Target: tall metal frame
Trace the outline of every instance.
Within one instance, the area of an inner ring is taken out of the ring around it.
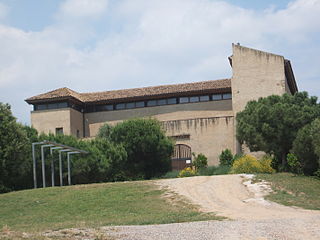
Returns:
[[[47,147],[50,147],[50,154],[53,155],[53,150],[58,150],[59,152],[59,170],[60,186],[63,186],[62,171],[62,152],[67,152],[68,172],[68,184],[71,185],[71,172],[70,155],[73,154],[88,154],[88,152],[76,148],[45,140],[46,141],[40,142],[36,142],[32,143],[32,150],[33,166],[33,170],[34,188],[38,187],[37,183],[37,179],[36,164],[36,162],[37,164],[35,151],[36,145],[41,145],[41,156],[42,176],[43,186],[45,189],[46,185],[45,163],[45,153],[44,149]],[[51,185],[55,187],[54,163],[54,159],[52,156],[51,167]]]

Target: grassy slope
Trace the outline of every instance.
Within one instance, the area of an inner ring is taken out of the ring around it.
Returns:
[[[277,202],[284,205],[292,206],[296,206],[308,209],[320,210],[320,180],[312,177],[302,176],[296,176],[292,174],[288,173],[278,173],[276,174],[258,174],[257,177],[259,179],[264,179],[272,184],[272,188],[275,192],[266,197],[266,198],[272,201]]]
[[[163,191],[159,190],[149,182],[142,182],[107,183],[101,184],[80,185],[68,187],[60,187],[41,189],[20,191],[0,195],[0,228],[7,225],[11,230],[30,231],[37,231],[49,229],[57,229],[75,227],[96,227],[104,225],[156,224],[214,219],[220,219],[212,215],[199,213],[195,207],[183,201],[175,202],[179,204],[170,204],[162,197]]]

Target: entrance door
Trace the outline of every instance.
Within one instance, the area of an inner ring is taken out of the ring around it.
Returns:
[[[187,167],[192,165],[192,161],[191,160],[192,158],[191,149],[192,148],[187,145],[183,144],[176,144],[174,148],[174,152],[172,158],[172,170],[181,170]]]

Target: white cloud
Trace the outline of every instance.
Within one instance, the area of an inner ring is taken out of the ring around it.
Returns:
[[[107,7],[107,0],[68,0],[62,4],[61,7],[61,11],[65,16],[74,17],[97,17],[104,13]]]
[[[109,18],[102,18],[108,2],[71,0],[64,3],[59,12],[60,16],[92,18],[99,16],[105,21],[118,22],[113,31],[102,34],[88,46],[83,43],[96,37],[95,28],[88,24],[67,21],[63,19],[39,32],[27,32],[0,24],[0,44],[2,48],[0,58],[0,101],[11,102],[15,113],[21,121],[27,121],[29,114],[23,99],[53,89],[66,86],[78,91],[96,91],[182,82],[197,81],[230,77],[231,71],[227,58],[231,53],[231,42],[239,42],[244,45],[284,55],[291,60],[297,77],[298,86],[308,86],[302,89],[313,91],[311,87],[320,74],[319,61],[320,47],[316,39],[320,40],[320,0],[297,0],[282,10],[253,11],[235,6],[222,1],[200,0],[163,0],[159,1],[137,0],[110,1],[107,14],[113,13]],[[98,22],[101,27],[111,22]],[[94,4],[89,7],[85,4]]]

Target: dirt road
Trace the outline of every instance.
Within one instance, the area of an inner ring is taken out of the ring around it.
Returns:
[[[244,219],[248,220],[255,219],[264,219],[303,218],[313,216],[320,216],[320,211],[303,210],[298,208],[288,207],[264,200],[263,196],[269,193],[270,187],[265,183],[260,183],[252,184],[251,179],[254,175],[220,175],[218,176],[205,176],[186,178],[179,178],[162,180],[157,182],[160,186],[169,188],[171,190],[185,197],[195,204],[199,205],[201,210],[205,212],[215,212],[219,215],[234,219]]]

